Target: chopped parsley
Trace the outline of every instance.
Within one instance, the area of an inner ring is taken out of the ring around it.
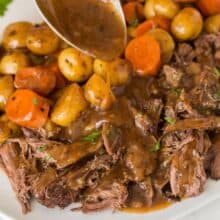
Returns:
[[[214,67],[213,70],[214,75],[218,77],[220,77],[220,69],[216,67]]]
[[[182,89],[180,88],[174,88],[176,89],[172,89],[171,92],[176,96],[180,96]]]
[[[217,92],[213,94],[213,96],[216,100],[220,101],[220,92]]]
[[[131,26],[133,27],[137,27],[139,25],[139,21],[138,18],[134,18],[130,23]]]
[[[101,136],[101,131],[97,131],[93,132],[87,136],[86,136],[82,138],[81,137],[81,141],[93,143],[96,143],[97,139]]]
[[[47,149],[47,145],[42,145],[36,150],[39,152],[43,152]]]
[[[168,123],[172,125],[176,123],[176,120],[170,117],[165,117],[164,120]]]
[[[8,5],[13,1],[11,0],[1,0],[0,3],[0,16],[4,16],[4,15],[8,8]]]
[[[43,161],[47,161],[51,159],[52,157],[50,155],[46,155],[43,159],[45,160]]]
[[[156,152],[160,150],[161,146],[160,142],[158,142],[149,150],[152,152]]]
[[[36,105],[38,104],[38,100],[35,96],[32,100],[35,106]]]
[[[37,56],[33,54],[30,54],[30,58],[32,63],[35,65],[40,65],[44,63],[45,61],[44,57],[41,56]]]

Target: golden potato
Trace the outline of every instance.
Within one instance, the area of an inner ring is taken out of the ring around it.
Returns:
[[[57,49],[58,51],[60,40],[56,34],[46,25],[42,25],[40,26],[36,26],[30,30],[27,36],[26,43],[29,50],[35,54],[40,55],[47,55],[56,52]]]
[[[117,58],[116,60],[108,62],[97,59],[95,60],[94,65],[94,72],[97,74],[101,76],[107,81],[108,77],[109,77],[111,87],[112,86],[119,86],[127,83],[129,80],[132,73],[132,68],[131,64],[127,61],[123,59]]]
[[[171,60],[175,47],[175,43],[171,35],[166,31],[158,28],[159,29],[152,29],[151,31],[147,32],[154,37],[159,42],[161,49],[162,62],[165,64],[166,63],[167,63]]]
[[[51,121],[58,125],[63,126],[68,126],[80,116],[81,112],[82,112],[86,109],[88,104],[83,94],[83,91],[80,86],[74,83],[67,87],[63,92],[63,93],[57,101],[52,111],[51,116]]]
[[[145,13],[146,18],[150,18],[155,16],[160,15],[165,17],[171,19],[177,14],[180,9],[179,5],[172,0],[147,0],[144,7]]]
[[[29,66],[30,62],[29,57],[25,54],[21,52],[15,51],[13,52],[12,52],[3,56],[0,62],[0,73],[7,74],[16,74],[18,70],[19,70],[25,67]]]
[[[84,88],[84,93],[87,100],[93,105],[98,108],[102,110],[106,110],[110,108],[115,101],[115,97],[111,90],[110,85],[108,85],[105,81],[100,75],[96,74],[94,74],[87,82]]]
[[[171,29],[172,33],[177,40],[183,41],[188,40],[192,40],[198,37],[198,36],[201,32],[203,27],[203,19],[200,13],[197,9],[190,7],[188,7],[183,9],[176,15],[171,24]]]
[[[16,23],[11,23],[11,24],[7,26],[3,34],[3,38],[2,41],[3,47],[7,50],[25,48],[26,46],[26,40],[28,31],[34,26],[31,23],[27,22],[14,22]]]
[[[21,135],[21,131],[20,127],[9,120],[5,114],[0,117],[0,143],[3,143],[5,141],[9,138],[19,137]]]
[[[90,57],[82,53],[74,48],[69,48],[64,50],[60,53],[60,54],[58,58],[58,64],[61,71],[64,76],[69,80],[75,82],[82,82],[86,80],[91,76],[93,69],[93,59]]]
[[[0,110],[3,111],[4,111],[5,107],[5,105],[9,97],[13,92],[14,90],[13,77],[11,76],[4,76],[0,78]]]
[[[216,14],[216,15],[211,16],[206,19],[204,26],[206,32],[211,33],[215,33],[220,32],[220,14]]]

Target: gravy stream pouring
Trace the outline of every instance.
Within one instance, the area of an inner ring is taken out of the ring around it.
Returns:
[[[70,45],[92,56],[105,60],[111,60],[119,56],[123,51],[125,47],[127,39],[126,26],[125,20],[121,6],[120,0],[58,0],[34,0],[39,11],[47,24],[66,42]]]

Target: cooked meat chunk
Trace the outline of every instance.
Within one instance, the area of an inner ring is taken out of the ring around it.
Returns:
[[[170,180],[171,190],[174,196],[185,197],[193,196],[197,195],[203,191],[206,180],[206,176],[203,164],[203,159],[200,155],[196,149],[197,142],[195,140],[183,146],[181,150],[174,155],[171,162],[170,173]]]
[[[149,177],[144,180],[144,181],[137,184],[138,183],[132,183],[129,187],[128,206],[134,208],[139,208],[148,207],[152,205],[153,200],[154,192],[151,180],[151,178]]]
[[[220,135],[218,134],[216,134],[214,138],[212,140],[212,146],[209,151],[206,158],[206,168],[208,171],[212,179],[216,179],[216,180],[220,179]]]
[[[64,144],[59,142],[42,140],[43,141],[35,140],[29,140],[28,143],[31,147],[34,153],[35,157],[43,160],[47,163],[56,165],[58,169],[61,169],[66,167],[77,162],[82,159],[91,155],[98,151],[102,146],[102,140],[98,139],[97,142],[93,143],[90,141],[82,141],[71,144]]]
[[[22,150],[18,144],[10,142],[6,142],[1,146],[0,151],[0,155],[2,164],[5,171],[11,183],[12,187],[15,192],[19,202],[21,203],[23,213],[28,213],[31,209],[30,202],[31,198],[30,189],[30,184],[28,181],[28,176],[37,172],[36,161],[35,159],[29,159],[25,158],[22,154]]]
[[[101,179],[98,185],[95,189],[89,190],[85,193],[85,198],[83,201],[82,211],[86,213],[88,212],[101,210],[107,208],[117,209],[125,206],[128,195],[126,184],[128,180],[126,176],[126,170],[122,167],[119,165],[113,168],[110,172],[110,173]]]
[[[129,145],[127,149],[127,151],[125,155],[125,161],[126,165],[131,171],[133,175],[132,179],[137,182],[142,181],[155,170],[156,166],[156,156],[155,152],[151,152],[153,147],[156,143],[156,139],[149,135],[146,142],[137,141],[133,140]]]

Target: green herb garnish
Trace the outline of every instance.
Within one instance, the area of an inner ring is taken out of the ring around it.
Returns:
[[[214,67],[213,70],[214,75],[218,77],[220,77],[220,69],[219,69],[216,67]]]
[[[36,150],[39,152],[43,152],[47,149],[47,145],[42,145]]]
[[[32,100],[35,106],[36,105],[38,104],[38,100],[35,96]]]
[[[95,143],[100,136],[101,136],[101,132],[100,131],[96,131],[92,133],[87,136],[86,136],[82,138],[81,137],[81,141],[93,143]]]
[[[149,150],[152,152],[156,152],[160,150],[161,146],[160,142],[158,142]]]
[[[1,0],[0,3],[0,16],[4,16],[4,15],[8,8],[8,5],[13,1],[11,0]]]
[[[216,100],[220,101],[220,92],[217,92],[213,94],[213,96]]]
[[[174,88],[176,89],[172,89],[171,91],[175,96],[179,96],[181,93],[182,89],[180,88]]]
[[[45,160],[43,161],[47,161],[51,159],[52,157],[50,155],[46,155],[43,159]]]
[[[133,27],[137,27],[139,25],[139,21],[138,18],[134,18],[130,23],[131,26]]]
[[[170,117],[165,117],[164,120],[168,123],[172,125],[176,123],[176,120]]]
[[[37,56],[33,54],[29,54],[31,55],[29,56],[31,60],[34,65],[40,65],[44,63],[45,61],[44,57],[41,56]]]

